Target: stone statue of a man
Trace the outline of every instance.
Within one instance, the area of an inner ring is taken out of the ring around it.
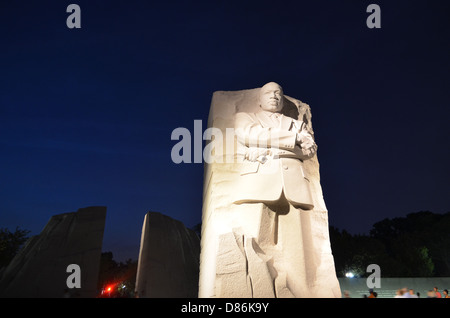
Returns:
[[[234,147],[224,146],[223,159],[205,165],[200,273],[199,288],[199,297],[252,297],[256,298],[289,297],[341,297],[339,283],[336,276],[329,238],[327,212],[322,195],[317,157],[317,146],[314,140],[308,105],[284,95],[280,85],[271,82],[258,89],[228,92],[218,91],[213,94],[208,126],[218,129],[227,135],[230,131],[234,131]],[[217,148],[226,141],[216,137],[213,142]],[[214,155],[221,156],[220,151]]]
[[[270,82],[262,87],[260,93],[260,111],[255,113],[240,112],[235,115],[235,130],[239,142],[246,147],[243,169],[241,173],[239,191],[235,196],[235,203],[241,203],[262,202],[272,204],[285,199],[294,206],[307,210],[314,208],[309,187],[309,181],[302,167],[302,161],[310,158],[316,153],[317,147],[311,134],[306,130],[306,126],[303,122],[282,114],[284,98],[282,88],[276,83]]]

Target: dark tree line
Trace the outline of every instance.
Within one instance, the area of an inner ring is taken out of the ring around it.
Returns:
[[[383,220],[374,224],[368,235],[351,235],[346,230],[341,231],[335,228],[330,227],[330,239],[338,277],[344,277],[346,272],[351,272],[364,278],[372,273],[366,273],[366,269],[369,264],[376,264],[380,266],[382,277],[450,277],[450,212],[443,214],[438,214],[427,211],[422,212],[412,213],[404,217]]]

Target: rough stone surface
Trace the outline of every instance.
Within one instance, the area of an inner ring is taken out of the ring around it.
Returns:
[[[142,231],[136,283],[136,295],[140,298],[198,298],[198,292],[199,258],[200,252],[200,240],[195,232],[185,227],[182,222],[178,221],[159,213],[154,212],[150,212],[145,215]]]
[[[207,128],[214,129],[212,138],[205,148],[211,151],[205,156],[201,252],[200,262],[199,297],[340,297],[341,293],[336,275],[329,238],[328,213],[323,197],[320,183],[319,164],[315,151],[308,154],[296,152],[306,160],[297,160],[293,150],[253,148],[242,144],[236,131],[236,119],[239,115],[239,122],[250,122],[258,118],[261,88],[240,91],[218,91],[213,94]],[[281,127],[286,123],[286,131],[271,130],[280,133],[280,148],[296,141],[290,131],[294,121],[313,135],[310,106],[300,101],[285,95]],[[249,125],[243,130],[258,129],[258,124]],[[256,132],[262,139],[267,130],[261,129]],[[276,160],[272,153],[276,150],[280,158]],[[290,168],[295,174],[287,173]],[[249,139],[247,134],[241,140]],[[272,175],[268,180],[264,175]],[[279,197],[283,193],[288,198]],[[292,154],[287,158],[286,153]]]
[[[97,296],[97,286],[103,236],[106,214],[106,207],[87,207],[74,212],[66,213],[53,216],[39,235],[31,237],[19,253],[3,271],[0,283],[0,297],[41,298],[76,297],[87,298]],[[81,288],[68,289],[66,281],[72,272],[66,272],[69,264],[78,264],[81,270],[80,274]]]

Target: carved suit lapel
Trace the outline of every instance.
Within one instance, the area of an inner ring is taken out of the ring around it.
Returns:
[[[270,117],[264,112],[258,112],[254,114],[258,120],[263,128],[274,128],[274,125]]]
[[[258,112],[254,114],[263,128],[275,128],[274,122],[272,120],[265,112]],[[294,120],[294,119],[288,116],[281,114],[280,119],[280,124],[279,128],[283,130],[291,130]]]
[[[281,124],[280,128],[283,130],[291,130],[292,122],[293,124],[293,119],[290,117],[283,115],[281,115],[280,122],[281,120]]]

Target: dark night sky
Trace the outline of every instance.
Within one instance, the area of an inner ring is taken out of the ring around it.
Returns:
[[[23,1],[3,0],[0,4],[0,227],[30,229],[32,234],[38,234],[53,215],[92,205],[108,206],[103,251],[113,251],[116,259],[137,258],[143,217],[147,211],[158,211],[179,220],[190,228],[201,221],[203,164],[174,164],[171,160],[171,131],[180,126],[193,131],[194,120],[201,119],[205,130],[213,91],[251,89],[274,80],[282,85],[285,93],[311,105],[321,168],[321,179],[330,225],[356,233],[366,233],[376,221],[425,210],[441,213],[449,211],[450,183],[449,121],[450,79],[450,6],[448,1],[166,1]],[[381,30],[366,27],[367,7],[371,2],[381,6]],[[81,6],[81,29],[68,29],[66,8],[71,2]]]

